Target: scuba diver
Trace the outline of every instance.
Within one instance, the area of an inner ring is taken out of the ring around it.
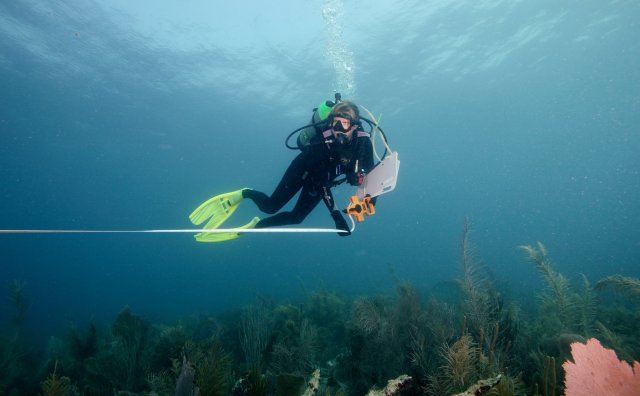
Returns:
[[[209,219],[202,232],[194,236],[198,242],[221,242],[237,238],[240,233],[207,233],[206,229],[217,229],[235,210],[243,199],[251,199],[262,212],[272,215],[263,219],[256,217],[249,223],[237,228],[248,229],[300,224],[319,203],[323,201],[333,220],[340,236],[347,236],[351,234],[348,224],[334,201],[331,188],[345,181],[352,185],[357,186],[362,184],[365,176],[374,166],[373,148],[369,133],[363,130],[359,109],[353,102],[341,100],[340,94],[336,94],[336,102],[328,101],[324,102],[314,111],[311,124],[293,131],[287,138],[287,147],[301,150],[288,167],[278,185],[270,196],[254,189],[246,188],[214,197],[200,205],[190,216],[190,220],[197,225]],[[292,211],[278,212],[299,192],[300,194]],[[296,147],[289,146],[288,141],[291,136],[300,131]],[[340,175],[345,175],[344,179],[336,180]]]

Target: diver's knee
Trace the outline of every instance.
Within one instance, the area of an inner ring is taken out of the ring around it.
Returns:
[[[297,225],[302,223],[306,217],[306,215],[291,213],[291,224],[293,224]]]
[[[259,209],[264,213],[272,215],[277,213],[280,208],[277,207],[272,205],[264,205]]]

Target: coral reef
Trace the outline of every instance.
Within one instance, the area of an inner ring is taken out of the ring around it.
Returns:
[[[51,335],[43,347],[28,338],[24,329],[30,310],[24,282],[9,282],[9,300],[12,304],[7,327],[0,332],[0,394],[189,396],[196,395],[272,396],[421,395],[562,395],[565,382],[569,396],[578,382],[586,388],[585,367],[589,373],[608,373],[592,366],[603,363],[616,372],[608,378],[624,376],[625,381],[636,381],[637,374],[617,358],[634,362],[640,355],[640,341],[637,336],[640,320],[637,304],[636,279],[612,275],[592,286],[584,275],[574,285],[554,267],[543,244],[522,247],[545,283],[537,299],[512,295],[508,289],[495,287],[497,280],[473,253],[469,222],[463,225],[459,279],[439,283],[428,289],[392,278],[396,293],[343,297],[325,289],[305,294],[301,300],[278,303],[259,297],[253,305],[216,314],[199,314],[180,318],[173,323],[151,323],[125,307],[116,315],[111,325],[92,321],[80,327],[72,326],[66,336]],[[581,354],[579,343],[596,334],[603,344],[617,351],[591,351],[593,340]],[[569,344],[575,353],[571,362]]]

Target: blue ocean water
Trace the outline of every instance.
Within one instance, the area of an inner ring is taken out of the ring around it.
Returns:
[[[24,282],[30,303],[28,321],[33,333],[42,337],[91,320],[109,322],[126,305],[151,320],[167,320],[196,312],[218,312],[246,304],[259,294],[292,301],[312,289],[327,288],[348,296],[389,292],[400,278],[423,290],[461,275],[459,247],[465,217],[472,222],[471,238],[487,273],[509,288],[527,294],[542,286],[540,279],[517,246],[543,241],[558,271],[574,281],[583,273],[592,282],[611,274],[640,277],[640,46],[640,4],[636,1],[390,1],[378,6],[362,1],[279,2],[265,8],[260,2],[233,6],[204,2],[161,2],[16,0],[0,2],[0,229],[130,229],[191,228],[187,215],[208,197],[246,186],[271,192],[295,153],[283,147],[286,134],[309,121],[311,109],[337,91],[379,115],[392,147],[402,160],[397,190],[379,199],[376,213],[346,239],[331,235],[248,235],[224,244],[198,244],[187,234],[0,235],[0,286],[14,279]],[[320,205],[303,226],[332,227],[325,208]],[[248,201],[234,214],[232,226],[243,224],[259,212]],[[11,307],[7,299],[0,300],[0,318],[5,320]],[[343,185],[335,195],[346,204],[351,190]]]

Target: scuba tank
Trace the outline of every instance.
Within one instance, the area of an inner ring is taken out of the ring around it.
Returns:
[[[335,101],[328,100],[324,101],[316,108],[314,108],[310,124],[295,130],[287,137],[286,146],[291,149],[298,149],[302,150],[308,147],[315,136],[323,132],[322,127],[327,120],[327,118],[333,107],[337,103],[341,100],[341,93],[335,93]],[[288,144],[289,139],[297,132],[299,132],[297,139],[297,147],[293,147]]]
[[[317,130],[317,129],[326,119],[332,108],[336,104],[332,101],[328,100],[321,103],[318,107],[314,109],[311,120],[311,124],[302,129],[299,134],[297,140],[297,147],[301,150],[309,145],[312,139],[317,133],[322,132]]]

